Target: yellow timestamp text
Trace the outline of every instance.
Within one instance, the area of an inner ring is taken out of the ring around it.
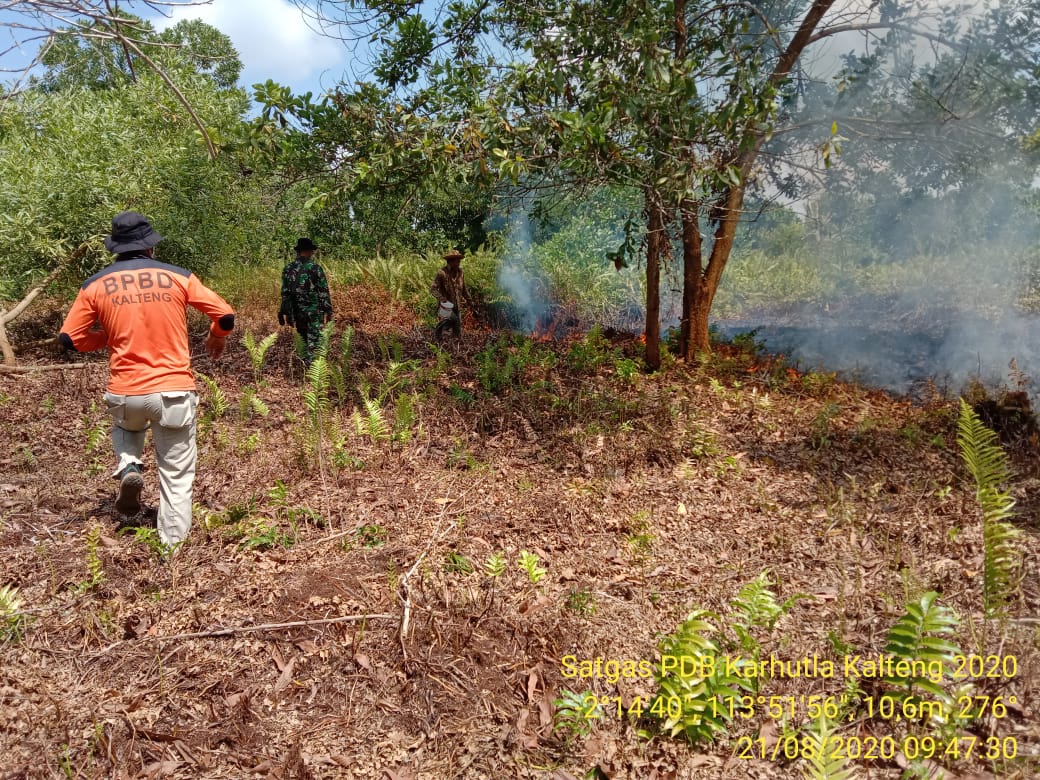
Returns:
[[[630,699],[614,696],[589,693],[582,699],[582,715],[587,719],[654,716],[663,719],[675,719],[691,708],[714,719],[751,720],[763,715],[775,720],[801,718],[839,720],[847,718],[850,723],[857,717],[865,716],[867,720],[883,720],[909,722],[933,720],[945,721],[954,716],[960,719],[977,719],[988,717],[998,720],[1008,717],[1008,708],[1018,706],[1017,696],[998,696],[968,695],[948,700],[926,700],[915,697],[900,697],[889,695],[851,699],[846,695],[808,694],[728,696],[711,698],[706,702],[691,694],[684,696],[636,696]]]
[[[847,736],[831,735],[821,744],[817,738],[806,736],[787,736],[775,740],[758,737],[743,736],[738,739],[735,756],[740,759],[753,759],[773,761],[802,759],[845,760],[892,760],[900,753],[909,761],[921,759],[968,760],[973,758],[986,760],[1013,759],[1019,754],[1016,737],[996,737],[983,738],[965,736],[943,739],[926,736],[906,736],[899,738],[888,736]]]

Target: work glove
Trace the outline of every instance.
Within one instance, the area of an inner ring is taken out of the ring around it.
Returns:
[[[221,357],[224,351],[226,344],[226,337],[216,335],[211,332],[205,342],[205,347],[211,359],[215,361]]]

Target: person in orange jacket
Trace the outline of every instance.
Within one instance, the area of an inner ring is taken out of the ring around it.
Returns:
[[[115,261],[85,281],[63,323],[58,341],[64,348],[84,353],[109,347],[109,380],[104,398],[113,422],[112,441],[118,463],[113,476],[120,480],[116,509],[127,516],[140,512],[145,431],[151,427],[159,478],[160,498],[157,527],[161,540],[171,548],[183,541],[191,529],[193,484],[196,465],[196,384],[191,370],[186,310],[189,305],[207,315],[212,323],[204,346],[214,361],[223,354],[226,336],[233,330],[235,315],[231,306],[186,269],[155,260],[154,248],[163,238],[143,215],[128,210],[113,218],[111,234],[105,239],[105,247],[116,256]]]

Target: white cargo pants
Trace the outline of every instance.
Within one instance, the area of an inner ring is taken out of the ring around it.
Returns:
[[[189,391],[174,391],[135,396],[125,396],[106,393],[104,398],[113,422],[112,433],[113,446],[118,462],[114,475],[118,477],[127,466],[133,464],[141,465],[146,430],[151,427],[159,476],[160,498],[157,525],[159,536],[164,543],[171,546],[179,543],[187,536],[192,524],[192,503],[193,483],[196,466],[196,423],[197,393]]]

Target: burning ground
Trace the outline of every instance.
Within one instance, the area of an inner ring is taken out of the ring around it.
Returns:
[[[784,778],[800,776],[804,762],[740,757],[741,736],[774,746],[785,724],[763,712],[734,720],[718,741],[693,747],[663,736],[641,737],[653,724],[605,713],[584,736],[554,725],[554,703],[566,689],[632,702],[655,693],[652,680],[639,677],[568,679],[564,658],[657,662],[660,640],[695,609],[711,610],[718,640],[735,649],[731,602],[742,586],[766,571],[781,602],[798,596],[771,629],[755,631],[765,659],[842,661],[847,654],[877,655],[907,601],[933,589],[961,618],[955,639],[966,652],[982,651],[1017,660],[1016,674],[976,680],[979,695],[1015,697],[1004,718],[975,723],[971,735],[1015,739],[1017,760],[947,760],[948,777],[1034,777],[1038,768],[1040,663],[1036,637],[1039,467],[1036,438],[1028,431],[1010,446],[1025,576],[1004,629],[981,621],[982,517],[956,448],[956,406],[937,398],[918,405],[723,347],[703,366],[670,365],[652,377],[638,373],[638,340],[628,337],[537,342],[472,327],[460,345],[439,353],[429,347],[427,330],[376,290],[357,287],[336,300],[338,325],[355,327],[347,400],[331,404],[318,461],[308,431],[303,379],[284,332],[267,356],[257,394],[269,414],[249,405],[255,370],[244,347],[233,345],[220,365],[198,364],[221,390],[228,409],[213,418],[217,397],[205,388],[194,531],[172,565],[161,564],[147,544],[118,529],[101,392],[107,371],[103,359],[89,358],[85,368],[3,376],[0,412],[6,434],[0,448],[0,582],[18,588],[26,621],[0,647],[0,778],[502,778],[578,778],[594,768],[608,778]],[[762,679],[761,693],[797,701],[802,694],[842,694],[845,680],[810,676]],[[386,421],[408,419],[408,435],[360,433],[351,415],[384,389]],[[903,738],[908,724],[867,717],[860,709],[841,725],[844,736]],[[907,762],[902,757],[856,762],[868,778],[897,778]],[[267,334],[269,301],[242,310],[241,330]],[[411,417],[393,410],[399,398],[411,398]],[[57,357],[40,351],[25,362],[50,363]],[[144,501],[158,501],[151,482]]]

